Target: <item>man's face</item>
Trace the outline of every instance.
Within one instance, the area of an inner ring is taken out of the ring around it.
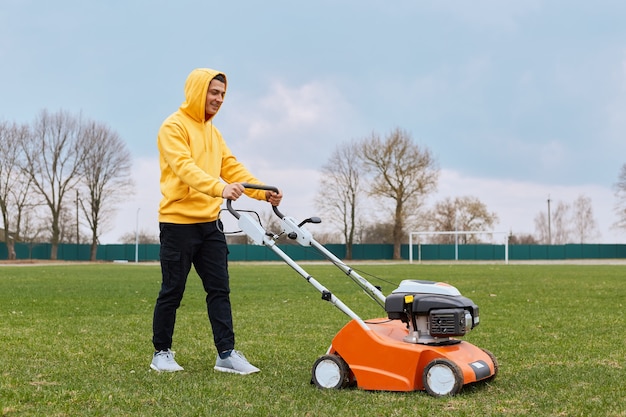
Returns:
[[[211,116],[215,115],[223,102],[224,97],[226,88],[225,84],[217,80],[211,80],[208,89],[207,93],[205,111],[207,120]]]

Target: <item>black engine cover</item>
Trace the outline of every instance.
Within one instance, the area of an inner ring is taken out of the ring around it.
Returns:
[[[405,308],[405,296],[412,295],[413,299],[411,310],[414,315],[420,315],[429,314],[432,310],[451,309],[459,309],[468,310],[473,318],[478,317],[479,312],[477,305],[473,303],[471,299],[463,296],[456,296],[431,294],[392,293],[386,297],[385,304],[385,308],[389,319],[398,319],[406,322],[409,318],[407,316],[407,308]]]

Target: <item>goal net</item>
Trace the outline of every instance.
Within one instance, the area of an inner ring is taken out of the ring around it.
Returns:
[[[504,260],[506,264],[509,264],[508,232],[498,231],[438,231],[440,232],[432,231],[409,232],[409,263],[413,263],[415,246],[417,246],[417,258],[418,262],[421,262],[421,242],[420,238],[423,236],[448,235],[455,235],[455,261],[458,261],[458,237],[464,235],[504,235],[504,245],[505,249],[504,254]],[[415,236],[416,240],[414,243],[414,237]]]

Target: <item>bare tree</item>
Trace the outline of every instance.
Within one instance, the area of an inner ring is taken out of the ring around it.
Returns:
[[[20,230],[25,209],[29,201],[30,181],[20,168],[23,157],[22,150],[22,144],[30,133],[27,125],[19,125],[13,123],[1,122],[0,127],[0,164],[0,208],[4,229],[4,240],[7,246],[9,260],[16,259],[15,241],[20,239]]]
[[[565,244],[570,242],[572,232],[569,215],[570,206],[562,201],[558,201],[556,209],[552,212],[552,238],[554,244]]]
[[[578,242],[582,244],[599,235],[597,224],[593,214],[591,198],[581,195],[574,201],[572,207],[573,211],[572,216],[573,233]]]
[[[401,244],[405,232],[404,228],[409,219],[424,203],[424,196],[435,190],[437,184],[439,172],[436,162],[429,149],[418,147],[407,132],[397,128],[382,139],[374,132],[369,139],[364,140],[360,148],[359,156],[372,180],[369,194],[379,199],[390,201],[393,205],[393,242],[394,246],[393,259],[401,259]]]
[[[83,125],[82,131],[83,139],[81,143],[84,148],[81,152],[84,156],[81,168],[81,184],[83,191],[79,200],[82,212],[88,224],[91,233],[90,240],[90,259],[95,262],[99,236],[106,231],[109,226],[108,221],[115,210],[115,205],[132,191],[133,183],[130,177],[132,162],[131,155],[125,144],[118,135],[103,124],[93,121],[89,121]]]
[[[513,235],[511,232],[508,237],[509,243],[511,245],[534,245],[539,244],[537,240],[533,235],[529,234]]]
[[[63,204],[59,216],[59,243],[77,243],[80,241],[77,229],[77,224],[75,220],[75,212],[72,207],[72,204]]]
[[[33,206],[28,206],[24,212],[21,220],[20,233],[20,242],[27,244],[29,251],[28,259],[32,259],[32,251],[35,246],[46,241],[44,237],[48,229],[48,224],[43,220],[45,216],[40,215],[39,211],[40,211],[46,207]]]
[[[355,238],[358,219],[359,200],[362,194],[361,185],[362,170],[358,156],[358,145],[354,140],[337,146],[326,164],[322,167],[320,184],[316,205],[323,213],[328,215],[330,222],[340,227],[346,247],[346,259],[352,259],[352,248]]]
[[[615,193],[617,200],[615,210],[618,216],[618,219],[614,225],[614,227],[621,229],[626,230],[626,162],[621,168],[617,183],[614,185]]]
[[[535,227],[536,239],[538,243],[545,244],[550,244],[550,233],[549,229],[550,227],[548,223],[548,215],[542,211],[537,214],[534,219]]]
[[[81,125],[79,119],[64,111],[51,114],[44,109],[34,122],[32,134],[23,144],[25,159],[24,170],[28,175],[33,185],[44,200],[50,214],[51,228],[51,259],[56,260],[61,230],[60,223],[64,200],[68,192],[74,188],[80,179],[80,168],[83,163],[85,147],[81,143],[82,138]]]
[[[549,220],[547,214],[544,212],[539,212],[535,218],[535,226],[537,237],[537,241],[546,244],[565,244],[569,242],[571,238],[572,230],[570,226],[569,209],[569,205],[562,201],[558,201],[556,208],[552,212]]]
[[[435,203],[434,207],[426,214],[427,222],[427,228],[433,231],[454,231],[459,227],[457,222],[458,218],[457,213],[458,209],[455,201],[450,198],[447,198],[442,201]],[[430,239],[434,242],[449,244],[454,242],[454,236],[439,235],[441,236],[434,236]]]
[[[323,232],[318,232],[314,234],[316,241],[323,245],[330,244],[341,244],[343,241],[343,237],[340,233],[329,231],[321,231]]]
[[[367,244],[374,244],[372,243],[381,244],[392,244],[394,240],[393,231],[394,233],[395,223],[375,222],[370,224],[363,226],[361,232],[361,242]]]
[[[480,201],[477,197],[468,196],[452,198],[448,198],[436,203],[433,209],[429,212],[428,216],[431,230],[438,231],[485,231],[491,229],[498,220],[497,214],[493,212],[489,212],[485,204]],[[459,234],[460,243],[464,244],[471,243],[476,243],[480,241],[477,234]],[[440,243],[454,243],[455,235],[441,235],[433,238]]]
[[[123,234],[119,239],[121,243],[126,244],[135,244],[136,242],[140,244],[159,244],[159,239],[158,234],[143,229],[136,232],[128,232]]]

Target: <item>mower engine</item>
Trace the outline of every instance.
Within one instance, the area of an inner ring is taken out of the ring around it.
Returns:
[[[387,296],[385,302],[385,309],[389,319],[402,321],[408,325],[409,333],[403,340],[408,343],[431,344],[445,344],[458,343],[459,341],[449,337],[462,336],[479,324],[479,309],[470,299],[465,297],[453,286],[439,282],[415,280],[403,280],[397,289]]]

